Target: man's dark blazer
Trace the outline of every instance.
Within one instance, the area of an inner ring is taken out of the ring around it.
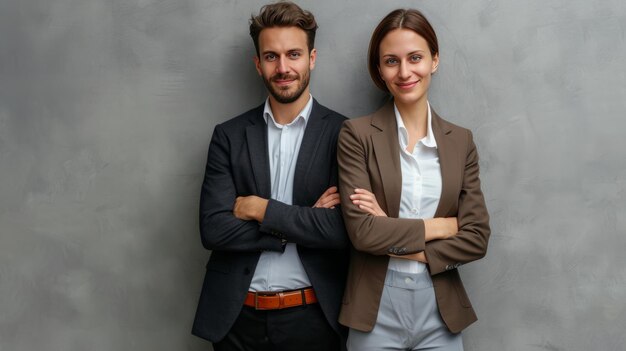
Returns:
[[[345,335],[345,328],[338,324],[338,316],[347,273],[349,240],[346,234],[340,209],[311,208],[323,192],[338,182],[336,154],[337,137],[345,117],[321,105],[314,100],[297,159],[293,188],[293,206],[270,199],[263,222],[237,220],[232,211],[236,197],[254,195],[269,199],[271,195],[271,188],[267,138],[267,126],[263,116],[264,104],[215,127],[210,145],[200,202],[200,230],[203,247],[212,251],[205,277],[192,331],[194,335],[216,342],[222,339],[233,325],[241,310],[257,264],[262,251],[283,251],[281,237],[296,245],[304,268],[313,286],[322,309],[331,326],[341,335]]]

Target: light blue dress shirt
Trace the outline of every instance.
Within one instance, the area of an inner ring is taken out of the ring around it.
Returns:
[[[289,205],[293,203],[293,188],[294,176],[298,155],[308,119],[312,110],[313,98],[309,95],[308,103],[291,123],[284,125],[279,124],[275,121],[268,98],[266,101],[263,115],[267,125],[268,147],[271,181],[271,198]],[[262,253],[256,268],[250,287],[250,291],[279,291],[296,289],[311,286],[310,281],[305,271],[298,254],[296,244],[288,242],[283,253],[267,251]]]

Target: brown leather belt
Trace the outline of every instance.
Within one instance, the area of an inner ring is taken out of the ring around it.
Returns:
[[[279,292],[248,292],[244,304],[246,306],[252,307],[258,310],[269,310],[282,309],[304,305],[317,303],[318,301],[313,288],[305,288],[303,289]]]

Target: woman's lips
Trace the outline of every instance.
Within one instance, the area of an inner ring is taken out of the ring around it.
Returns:
[[[420,80],[416,80],[418,81],[407,82],[397,83],[395,84],[401,89],[410,89],[412,88],[420,82]]]

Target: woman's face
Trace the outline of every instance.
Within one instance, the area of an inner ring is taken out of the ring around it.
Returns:
[[[438,55],[432,56],[428,44],[424,38],[410,29],[395,29],[387,34],[381,42],[379,52],[379,71],[382,78],[397,104],[414,104],[427,99],[427,93],[432,74],[436,71],[439,61]]]

